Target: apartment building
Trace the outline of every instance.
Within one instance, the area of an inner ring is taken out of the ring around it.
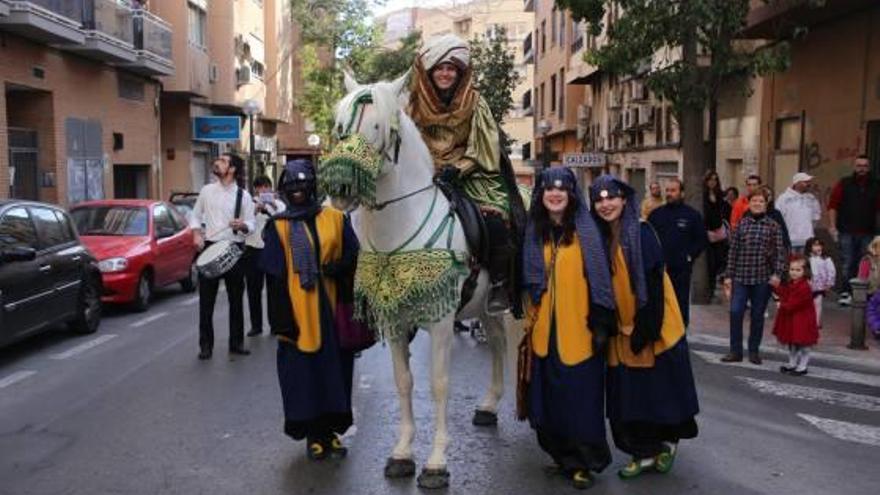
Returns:
[[[505,29],[509,40],[508,47],[514,55],[515,70],[521,75],[520,84],[513,90],[514,106],[504,120],[503,129],[515,141],[511,147],[510,157],[517,175],[522,182],[530,183],[533,170],[529,165],[532,154],[533,129],[530,106],[524,106],[523,94],[531,90],[533,72],[523,43],[531,34],[533,27],[533,15],[522,10],[522,0],[474,0],[441,8],[416,8],[402,9],[385,15],[376,20],[385,26],[385,45],[389,46],[413,31],[421,32],[423,41],[437,35],[453,33],[466,40],[483,36],[491,36],[500,26]]]
[[[174,190],[196,191],[209,180],[211,159],[224,151],[234,151],[253,158],[248,167],[248,177],[266,174],[274,178],[280,171],[277,164],[284,161],[285,154],[304,150],[303,121],[293,111],[293,98],[296,34],[291,21],[290,3],[285,0],[181,0],[157,2],[158,13],[172,25],[174,32],[174,60],[177,72],[163,79],[162,108],[162,149],[165,162],[163,196]],[[238,119],[240,133],[229,136],[215,137],[195,134],[194,122],[205,122],[200,117],[230,117]]]
[[[145,1],[133,2],[118,0],[0,0],[0,171],[0,198],[11,197],[37,200],[67,205],[88,199],[111,197],[151,197],[161,191],[160,110],[159,105],[161,86],[158,78],[175,72],[171,27]]]
[[[880,46],[880,5],[874,0],[837,0],[818,6],[802,2],[778,2],[771,4],[754,1],[743,36],[749,39],[768,40],[791,36],[793,32],[780,29],[798,27],[804,35],[792,39],[791,63],[788,71],[759,80],[762,96],[759,113],[761,134],[759,151],[760,173],[771,182],[778,194],[788,187],[794,172],[803,171],[815,176],[826,198],[837,179],[852,172],[852,160],[861,153],[869,156],[876,176],[880,176]]]

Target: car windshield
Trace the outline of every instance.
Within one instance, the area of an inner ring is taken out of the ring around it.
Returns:
[[[117,206],[92,206],[72,209],[71,213],[79,233],[86,236],[91,235],[145,236],[148,234],[148,212],[146,208]]]

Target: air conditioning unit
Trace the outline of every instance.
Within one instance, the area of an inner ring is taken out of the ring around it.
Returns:
[[[243,65],[236,70],[236,81],[238,86],[249,84],[251,81],[251,67]]]
[[[590,122],[592,114],[592,107],[589,105],[582,104],[578,106],[578,111],[577,115],[579,123],[586,123]]]
[[[209,81],[210,83],[214,83],[218,81],[219,79],[219,67],[215,64],[211,63],[209,67]]]

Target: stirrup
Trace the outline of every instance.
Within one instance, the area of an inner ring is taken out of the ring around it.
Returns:
[[[655,466],[655,458],[647,458],[645,459],[634,459],[628,464],[618,471],[618,476],[622,479],[626,480],[635,478],[641,474],[646,470]]]
[[[572,481],[574,489],[584,490],[590,488],[594,483],[594,479],[587,470],[575,470],[572,476]]]

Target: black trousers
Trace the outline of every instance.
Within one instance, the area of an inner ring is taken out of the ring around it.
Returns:
[[[678,303],[683,319],[686,328],[689,324],[689,307],[690,289],[692,269],[689,265],[687,267],[674,271],[670,269],[668,272]]]
[[[244,339],[243,305],[244,281],[244,267],[243,258],[240,258],[233,268],[220,277],[211,279],[199,275],[199,308],[200,312],[199,327],[200,336],[199,345],[202,350],[212,350],[214,342],[213,314],[221,279],[226,287],[229,309],[229,349],[242,348]]]
[[[245,273],[246,290],[247,294],[250,319],[251,330],[262,332],[263,326],[263,314],[262,293],[266,283],[266,275],[258,266],[259,258],[262,250],[247,245],[243,258]]]

